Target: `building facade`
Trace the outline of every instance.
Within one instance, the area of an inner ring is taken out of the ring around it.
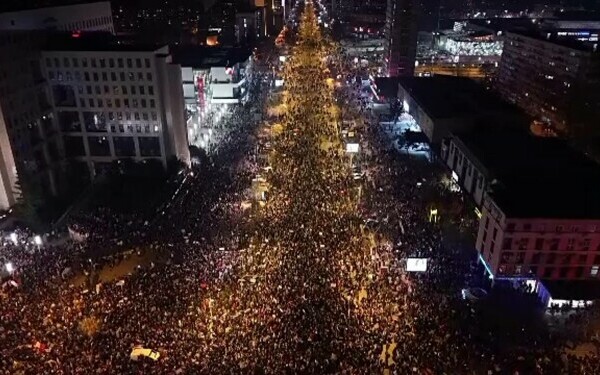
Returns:
[[[388,0],[386,14],[385,37],[386,48],[385,52],[386,70],[388,76],[413,76],[414,72],[417,46],[418,26],[418,2],[415,0]]]
[[[527,112],[562,132],[569,132],[581,122],[585,122],[590,113],[598,113],[597,92],[600,87],[600,62],[597,43],[584,43],[574,40],[559,39],[549,32],[546,38],[533,34],[507,32],[505,38],[504,46],[498,73],[496,87],[503,97],[522,108]]]
[[[74,48],[53,48],[42,51],[42,71],[49,84],[54,122],[62,134],[66,159],[85,164],[93,177],[101,172],[115,160],[122,158],[130,158],[137,161],[156,159],[166,166],[167,160],[174,156],[185,162],[189,162],[189,155],[185,119],[180,65],[172,64],[168,48],[143,48],[108,46],[100,50],[96,44],[90,44],[88,48],[81,46]]]
[[[54,114],[49,97],[49,88],[40,68],[40,52],[48,36],[48,30],[101,30],[112,31],[113,27],[109,2],[87,4],[21,11],[0,14],[0,210],[5,210],[16,204],[22,193],[23,184],[27,184],[45,195],[58,195],[64,187],[65,171],[62,138],[53,118]]]
[[[507,278],[518,278],[540,280],[564,280],[595,279],[599,277],[600,269],[600,217],[575,219],[555,217],[523,217],[508,215],[491,195],[485,195],[482,207],[482,215],[476,243],[476,247],[490,275],[496,279]]]

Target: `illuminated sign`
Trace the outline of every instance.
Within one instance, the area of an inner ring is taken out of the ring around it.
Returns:
[[[426,272],[427,270],[427,265],[428,259],[426,258],[407,258],[406,265],[406,271],[409,272]]]

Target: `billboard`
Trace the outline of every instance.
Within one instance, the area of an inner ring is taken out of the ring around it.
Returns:
[[[427,270],[427,263],[428,259],[426,258],[407,258],[406,268],[407,272],[426,272]]]

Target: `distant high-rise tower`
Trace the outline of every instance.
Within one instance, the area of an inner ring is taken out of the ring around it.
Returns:
[[[418,4],[416,0],[388,0],[387,6],[385,31],[386,43],[385,55],[386,61],[385,68],[389,76],[410,76],[414,75],[415,60],[416,54],[418,26]]]

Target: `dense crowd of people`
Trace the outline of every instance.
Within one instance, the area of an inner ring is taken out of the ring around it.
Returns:
[[[166,204],[147,217],[121,215],[105,207],[76,218],[70,226],[78,241],[47,237],[40,246],[32,233],[22,231],[4,240],[0,260],[11,263],[13,284],[5,285],[0,307],[0,374],[247,374],[360,374],[383,373],[467,374],[542,373],[590,374],[600,372],[598,359],[563,358],[546,336],[525,333],[518,346],[506,347],[501,336],[472,324],[477,310],[460,300],[459,291],[469,273],[478,271],[457,239],[450,237],[425,215],[429,205],[421,192],[427,184],[443,190],[437,183],[434,166],[393,153],[355,85],[337,88],[329,82],[329,42],[322,36],[312,5],[307,1],[296,43],[283,69],[285,88],[281,98],[284,110],[258,133],[266,136],[251,137],[254,109],[247,108],[230,117],[216,154],[200,165],[181,173],[181,183]],[[146,260],[145,265],[112,279],[101,277],[102,271],[131,257],[129,248]],[[360,141],[361,155],[348,157],[340,128],[347,122]],[[407,257],[429,258],[428,271],[419,275],[406,272]],[[251,180],[258,174],[268,183],[268,199],[256,201]],[[256,107],[266,102],[265,81],[258,79],[252,90]],[[131,350],[139,345],[160,354],[158,359],[130,357]],[[336,100],[348,109],[340,124]],[[359,164],[364,172],[357,180],[350,171]],[[86,275],[80,286],[72,283],[75,274]],[[333,68],[350,74],[351,68],[341,64]]]

